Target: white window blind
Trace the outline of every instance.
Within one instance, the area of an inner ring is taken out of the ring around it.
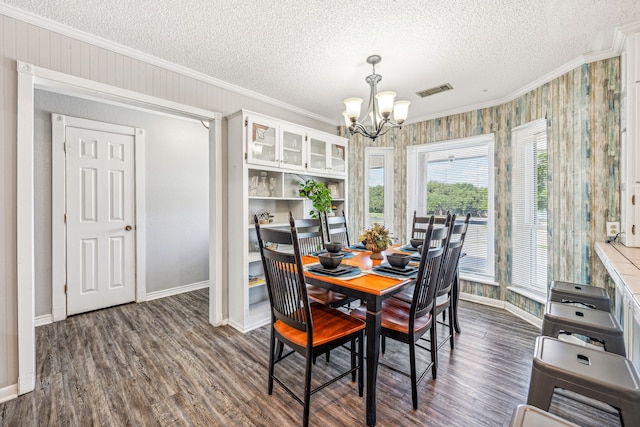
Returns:
[[[525,287],[546,297],[547,289],[547,155],[546,120],[540,120],[513,130],[512,205],[512,250],[511,281],[512,285]]]
[[[494,268],[493,185],[494,181],[493,168],[493,134],[483,136],[420,146],[416,151],[417,158],[415,176],[420,184],[415,186],[415,196],[418,201],[415,208],[419,215],[444,215],[448,212],[455,214],[460,218],[470,212],[471,216],[470,224],[465,240],[463,251],[467,255],[460,259],[460,272],[486,278],[494,278]]]

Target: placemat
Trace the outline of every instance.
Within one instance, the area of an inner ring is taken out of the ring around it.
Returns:
[[[349,245],[349,249],[359,251],[368,251],[364,245],[360,244]]]
[[[345,251],[341,250],[338,254],[343,255],[343,259],[347,259],[352,258],[355,256],[355,253],[349,251]],[[321,254],[325,254],[329,252],[325,250],[323,250],[321,251],[315,252],[310,255],[315,256],[317,256],[316,257]]]
[[[416,270],[412,273],[408,275],[394,273],[382,270],[375,266],[372,270],[372,274],[376,274],[382,276],[400,279],[417,278],[418,270]]]
[[[311,264],[306,267],[308,271],[316,275],[327,277],[331,277],[339,279],[346,279],[353,278],[362,274],[362,270],[356,266],[349,266],[353,268],[346,273],[340,274],[328,274],[321,271],[317,271],[309,268],[310,267],[317,266],[320,268],[324,268],[319,263],[317,264]]]
[[[418,252],[418,249],[409,244],[407,244],[398,248],[399,251],[407,252],[412,253]]]

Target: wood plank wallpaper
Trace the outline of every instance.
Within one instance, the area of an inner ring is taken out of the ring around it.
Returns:
[[[224,89],[207,82],[125,55],[0,14],[0,190],[0,393],[4,387],[16,384],[17,374],[17,357],[16,222],[16,165],[17,61],[24,61],[42,67],[168,100],[219,113],[226,116],[243,108],[262,113],[327,132],[337,133],[336,127],[282,107]],[[223,122],[223,138],[226,138],[226,122]],[[223,158],[227,152],[223,147]]]
[[[620,178],[619,174],[620,152],[620,61],[617,57],[584,65],[506,104],[408,125],[399,131],[393,131],[373,142],[358,135],[350,139],[350,200],[361,200],[364,189],[364,149],[368,146],[395,147],[394,173],[396,177],[394,192],[395,223],[393,229],[398,237],[404,240],[407,226],[406,203],[406,147],[490,133],[495,133],[495,280],[498,286],[463,281],[462,292],[507,301],[541,318],[541,305],[506,289],[510,282],[510,258],[514,249],[510,243],[511,199],[510,171],[511,167],[511,129],[540,118],[547,118],[549,165],[549,261],[548,280],[565,280],[607,286],[608,276],[594,252],[593,242],[605,237],[606,221],[618,221],[620,217]],[[364,228],[364,205],[354,203],[350,205],[349,220],[355,233]],[[429,102],[438,102],[435,95]]]

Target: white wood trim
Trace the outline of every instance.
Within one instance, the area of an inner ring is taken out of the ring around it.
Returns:
[[[146,301],[150,301],[171,296],[193,291],[209,287],[209,281],[204,281],[191,284],[183,285],[159,291],[149,292],[146,296]]]
[[[468,301],[498,308],[505,308],[505,303],[504,301],[486,297],[462,292],[461,291],[459,299],[463,300]]]
[[[35,327],[38,327],[53,323],[53,315],[51,314],[44,314],[46,315],[36,316],[34,321],[35,325]]]
[[[146,196],[146,134],[144,129],[136,128],[134,137],[135,161],[135,214],[136,226],[135,242],[136,260],[135,264],[136,284],[136,302],[142,302],[148,299],[146,291]]]
[[[241,95],[317,120],[329,124],[338,126],[341,122],[333,118],[328,118],[250,90],[224,81],[216,78],[156,57],[151,55],[84,32],[16,8],[5,3],[0,3],[0,14],[43,28],[104,49],[151,64]],[[183,108],[177,111],[185,111]]]
[[[210,284],[209,297],[209,322],[216,327],[223,323],[223,298],[222,294],[223,272],[223,229],[222,225],[223,211],[223,182],[222,171],[223,159],[221,118],[219,117],[210,122],[209,143],[209,218],[209,280]]]
[[[507,290],[523,296],[527,298],[535,301],[541,304],[545,305],[547,300],[546,296],[534,291],[531,289],[521,286],[507,286]]]
[[[52,281],[51,285],[52,305],[52,316],[54,322],[66,319],[66,297],[64,291],[64,287],[66,283],[66,226],[64,219],[66,201],[65,168],[66,159],[64,150],[65,134],[65,115],[52,114],[51,118],[52,122],[52,197],[51,213],[52,239]]]
[[[103,97],[113,101],[113,94],[124,93],[128,94],[119,102],[123,104],[131,102],[146,106],[153,110],[176,111],[192,118],[213,120],[214,126],[210,131],[210,143],[218,142],[210,152],[219,152],[212,157],[216,162],[209,165],[211,182],[210,191],[216,193],[213,198],[218,207],[210,212],[210,222],[217,223],[211,230],[209,264],[217,267],[210,272],[210,302],[209,311],[210,319],[216,319],[216,326],[222,323],[222,261],[213,257],[222,254],[221,214],[222,196],[222,190],[221,127],[221,113],[207,111],[134,92],[124,90],[18,61],[17,66],[18,78],[17,133],[16,145],[17,157],[17,228],[17,290],[18,324],[18,394],[22,394],[35,390],[35,326],[34,273],[35,246],[34,239],[34,89],[37,81],[38,88],[69,95],[92,91],[97,98]],[[213,274],[217,280],[211,280]]]
[[[13,384],[2,388],[0,388],[0,403],[2,403],[15,398],[18,397],[18,388],[17,384]]]
[[[542,325],[542,320],[539,318],[531,314],[508,302],[505,302],[505,309],[511,313],[517,316],[531,324],[541,329]]]
[[[23,394],[35,389],[35,337],[34,260],[35,256],[34,233],[34,145],[33,141],[34,131],[33,123],[34,113],[34,79],[32,67],[28,64],[18,63],[18,95],[17,118],[17,225],[16,229],[17,237],[17,299],[18,321],[18,393]]]

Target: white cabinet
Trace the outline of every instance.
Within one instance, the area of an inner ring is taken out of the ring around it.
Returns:
[[[334,174],[337,175],[346,175],[347,169],[346,147],[346,139],[330,135],[311,132],[308,135],[308,157],[307,170],[313,172]]]
[[[257,214],[263,214],[267,222],[264,227],[289,227],[288,216],[291,211],[296,219],[309,217],[313,208],[310,200],[298,197],[299,184],[310,178],[325,183],[332,192],[332,202],[338,215],[347,210],[346,148],[346,139],[244,110],[228,117],[228,234],[229,324],[243,333],[270,323],[270,310],[253,218]],[[309,134],[323,141],[324,159],[323,167],[314,172],[308,166]],[[345,171],[339,175],[331,173],[327,167],[332,165],[332,146],[341,147],[342,153],[334,153],[339,157],[344,155],[342,167]]]

